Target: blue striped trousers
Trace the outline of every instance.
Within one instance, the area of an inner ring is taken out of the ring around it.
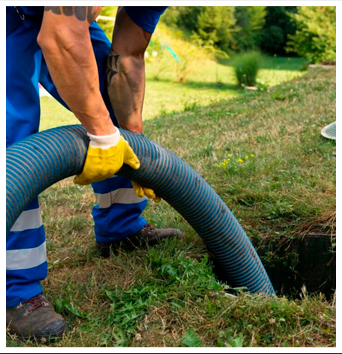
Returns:
[[[42,84],[47,91],[63,105],[68,108],[59,95],[51,79],[48,69],[36,40],[42,20],[28,18],[6,37],[6,145],[8,146],[34,133],[38,132],[40,119],[40,103],[38,82]],[[6,307],[12,307],[43,292],[40,282],[47,276],[47,260],[45,234],[38,199],[35,199],[21,214],[13,226],[6,240]],[[137,232],[143,228],[147,222],[140,216],[147,204],[146,198],[139,198],[135,194],[130,181],[117,175],[106,180],[92,184],[96,197],[97,204],[93,209],[93,214],[96,240],[100,242],[108,242],[121,240]],[[90,27],[91,38],[99,72],[101,93],[115,123],[117,125],[115,117],[110,105],[106,88],[106,62],[110,47],[110,42],[97,24],[93,23]]]

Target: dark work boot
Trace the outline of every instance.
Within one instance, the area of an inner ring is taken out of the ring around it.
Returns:
[[[128,249],[140,248],[147,244],[150,245],[155,245],[159,241],[163,239],[177,237],[181,237],[184,235],[180,230],[172,228],[162,229],[156,229],[155,227],[148,223],[137,233],[123,240],[109,243],[96,242],[96,247],[101,257],[108,258],[112,249],[113,251],[118,248],[121,247]]]
[[[8,329],[25,339],[34,339],[32,338],[40,339],[44,338],[48,342],[52,339],[56,339],[62,337],[63,333],[67,333],[67,326],[62,316],[56,313],[53,307],[43,295],[38,295],[26,301],[22,302],[18,305],[10,308],[6,308],[6,324]]]

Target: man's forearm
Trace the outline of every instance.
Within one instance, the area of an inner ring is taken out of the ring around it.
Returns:
[[[117,55],[112,52],[108,59],[107,73],[108,91],[112,105],[113,105],[116,117],[120,127],[136,133],[142,133],[142,113],[145,89],[145,65],[143,55]]]
[[[117,119],[120,127],[138,133],[142,133],[142,113],[145,88],[145,71],[144,54],[151,38],[152,34],[144,30],[134,23],[130,18],[123,7],[119,7],[118,10],[113,35],[111,52],[108,59],[107,72],[108,93]]]
[[[44,17],[42,27],[38,38],[38,42],[41,47],[52,78],[59,93],[72,111],[85,127],[90,134],[97,135],[108,135],[114,133],[116,129],[113,124],[100,92],[99,85],[98,71],[96,61],[91,43],[88,26],[84,30],[82,21],[78,20],[67,26],[64,22],[58,22],[59,16],[48,12]],[[70,20],[67,17],[64,21]],[[45,16],[51,16],[46,19]]]

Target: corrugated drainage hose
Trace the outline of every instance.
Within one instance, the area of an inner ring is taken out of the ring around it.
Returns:
[[[140,135],[121,130],[122,134],[136,153],[141,162],[141,167],[136,171],[125,165],[118,174],[152,188],[158,195],[164,199],[182,215],[196,231],[215,258],[216,263],[219,267],[221,272],[233,287],[244,287],[252,293],[264,293],[270,295],[274,294],[273,287],[256,251],[241,226],[232,213],[212,188],[191,168],[174,154],[157,144]],[[85,129],[79,125],[55,128],[35,134],[9,147],[6,152],[7,166],[7,176],[6,219],[8,232],[20,214],[28,204],[44,190],[58,181],[81,172],[86,156],[88,141]]]

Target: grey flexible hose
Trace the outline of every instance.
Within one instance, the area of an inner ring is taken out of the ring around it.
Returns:
[[[118,174],[151,188],[181,214],[197,232],[215,258],[221,272],[233,287],[244,287],[252,293],[264,293],[270,295],[274,294],[274,290],[267,274],[253,246],[241,226],[232,213],[212,188],[191,168],[173,153],[144,137],[121,129],[121,133],[129,143],[141,162],[141,167],[136,171],[125,165]],[[81,172],[83,167],[89,142],[84,128],[78,125],[55,128],[35,134],[7,148],[6,155],[7,168],[6,187],[6,227],[8,233],[16,220],[27,205],[44,190],[58,181]]]

